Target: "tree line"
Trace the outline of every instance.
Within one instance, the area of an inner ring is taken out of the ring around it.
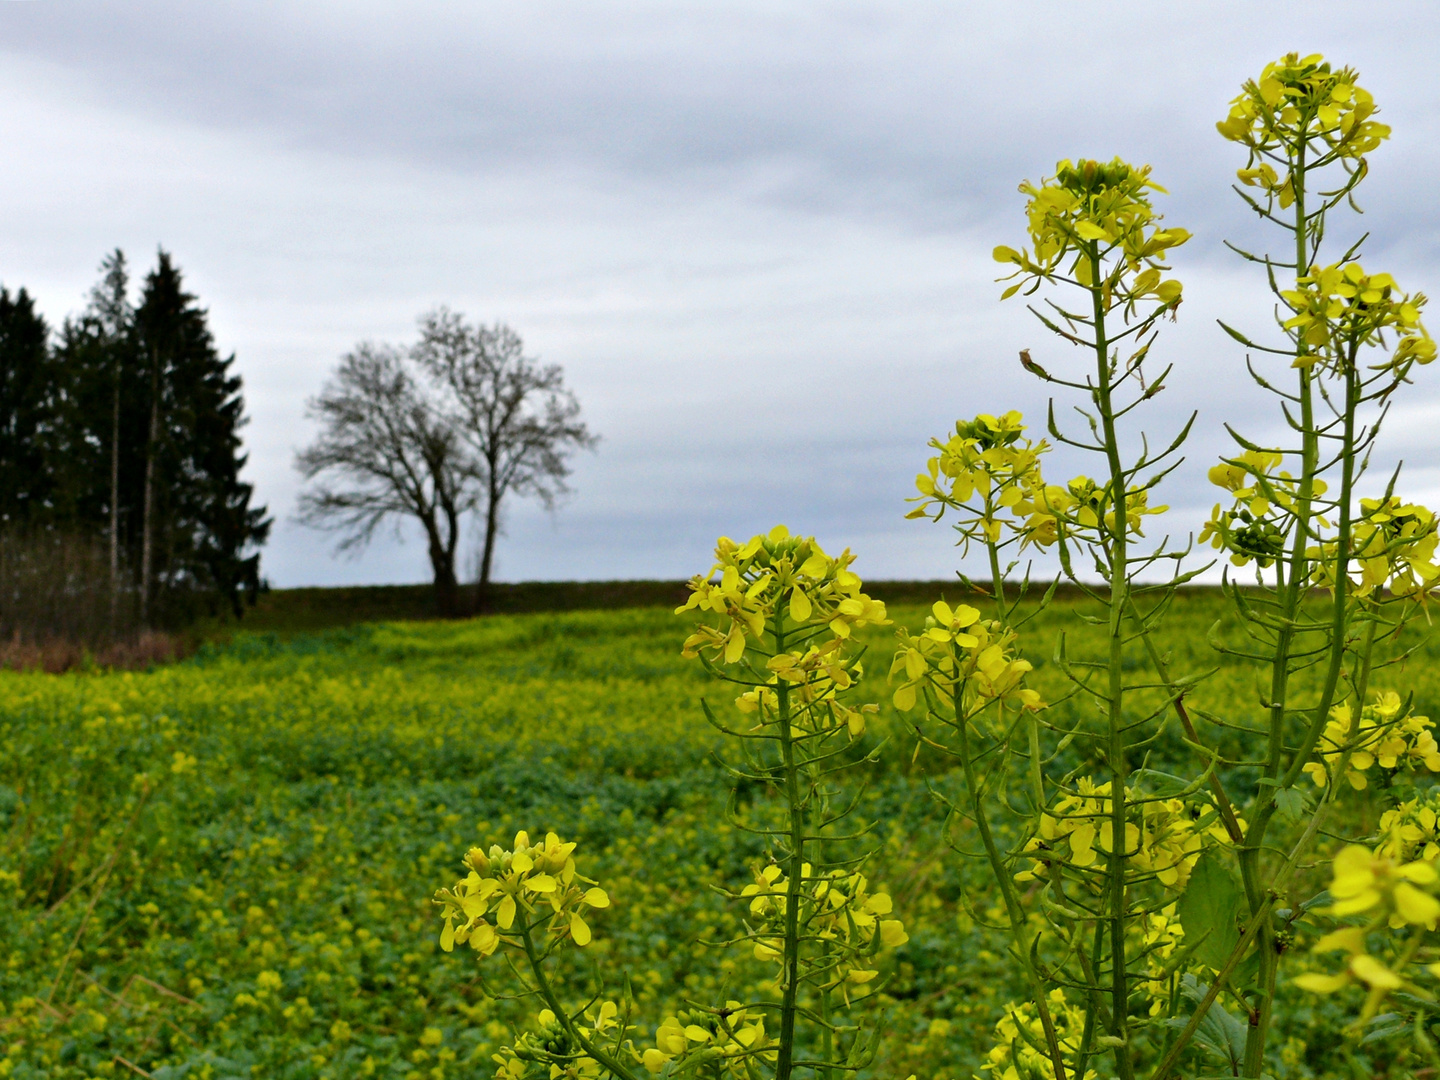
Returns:
[[[240,376],[233,371],[235,357],[220,355],[208,324],[208,313],[184,287],[182,272],[163,249],[133,298],[126,256],[118,249],[106,257],[85,309],[52,329],[26,289],[0,288],[0,534],[7,558],[44,562],[46,550],[80,540],[101,551],[112,630],[123,622],[147,627],[173,625],[203,611],[240,610],[260,590],[259,550],[272,524],[264,506],[252,506],[253,487],[239,477],[246,461],[239,432],[246,421]],[[1,572],[0,621],[8,625],[4,608],[20,602],[10,578]],[[75,584],[92,597],[98,583],[90,580]]]

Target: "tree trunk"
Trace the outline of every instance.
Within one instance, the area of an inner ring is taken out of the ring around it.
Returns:
[[[490,582],[498,528],[498,511],[500,500],[498,493],[491,489],[486,505],[485,531],[483,549],[476,595],[476,612],[483,612],[488,604]]]
[[[432,543],[430,551],[434,581],[437,612],[443,618],[453,618],[457,612],[457,582],[453,564],[453,557],[448,558],[444,549]]]
[[[429,555],[432,567],[437,613],[443,618],[453,618],[457,612],[458,591],[454,565],[453,544],[448,548],[441,539],[438,526],[433,513],[423,523],[427,534]]]
[[[120,370],[117,362],[113,400],[110,493],[109,556],[111,603],[110,621],[112,634],[118,633],[120,595],[118,530],[119,524],[119,452],[120,430]]]
[[[146,452],[146,467],[143,512],[141,570],[140,620],[143,626],[149,627],[151,614],[150,607],[152,584],[152,567],[155,524],[154,515],[156,461],[158,453],[160,403],[158,358],[154,358],[152,353],[152,406]]]

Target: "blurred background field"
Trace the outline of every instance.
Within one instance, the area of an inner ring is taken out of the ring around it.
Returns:
[[[0,672],[0,997],[0,1076],[393,1077],[491,1076],[490,1055],[535,1004],[501,998],[511,984],[502,962],[439,952],[431,893],[453,881],[468,846],[510,841],[517,829],[554,830],[577,842],[580,871],[602,881],[616,903],[598,918],[589,958],[613,992],[627,969],[648,1029],[685,1000],[749,996],[765,970],[741,953],[704,947],[737,929],[739,913],[709,883],[746,884],[762,854],[753,837],[729,823],[728,813],[765,814],[768,792],[751,784],[730,805],[731,780],[715,759],[721,743],[702,718],[700,697],[728,710],[728,693],[678,652],[690,622],[670,613],[670,585],[565,586],[594,610],[546,611],[537,596],[507,598],[540,610],[452,622],[404,621],[420,598],[396,589],[368,590],[374,612],[394,621],[326,628],[326,598],[271,594],[248,628],[204,645],[189,660],[144,671]],[[875,824],[871,880],[890,891],[911,935],[883,976],[888,1035],[869,1076],[969,1077],[981,1066],[1003,1003],[1024,996],[1001,938],[984,925],[999,920],[984,871],[949,848],[936,792],[958,796],[959,778],[890,709],[885,681],[895,628],[868,629],[867,699],[882,705],[864,740],[877,751],[860,811]],[[1083,718],[1051,658],[1062,626],[1072,656],[1093,648],[1099,637],[1062,596],[1026,630],[1034,681],[1066,724]],[[1217,592],[1181,593],[1164,638],[1180,672],[1216,665],[1205,636],[1229,610]],[[1253,717],[1258,699],[1253,676],[1231,663],[1206,682],[1196,700],[1234,721]],[[1415,692],[1421,713],[1436,706],[1435,646],[1423,644],[1406,669],[1382,672],[1380,685]],[[939,585],[876,585],[897,624],[918,628]],[[1291,1008],[1294,1073],[1304,1076],[1311,1002]],[[1177,737],[1152,748],[1149,768],[1194,772]],[[962,821],[948,837],[960,849],[974,846]],[[1203,734],[1225,746],[1224,733],[1206,724]]]

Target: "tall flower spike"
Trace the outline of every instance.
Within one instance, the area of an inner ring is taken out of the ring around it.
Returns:
[[[1167,306],[1179,303],[1183,285],[1177,280],[1162,277],[1167,252],[1189,240],[1190,234],[1182,228],[1162,229],[1148,193],[1165,190],[1150,179],[1150,167],[1134,167],[1117,158],[1107,163],[1087,160],[1058,162],[1054,177],[1038,185],[1025,181],[1019,189],[1030,198],[1026,208],[1031,247],[1018,251],[1005,245],[994,249],[994,260],[1017,267],[1009,276],[1021,278],[1001,295],[1006,299],[1028,285],[1031,292],[1043,281],[1065,274],[1087,288],[1101,283],[1091,281],[1090,254],[1093,249],[1103,257],[1114,256],[1114,268],[1105,282],[1104,306],[1107,311],[1117,305],[1129,307],[1146,298]]]

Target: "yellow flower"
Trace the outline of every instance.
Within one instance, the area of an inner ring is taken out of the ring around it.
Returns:
[[[584,948],[593,937],[584,916],[589,910],[607,908],[611,901],[605,890],[576,872],[573,852],[577,844],[564,842],[551,831],[540,844],[532,844],[527,832],[520,831],[510,851],[493,844],[488,853],[476,847],[468,851],[464,861],[470,872],[450,889],[439,890],[434,897],[444,923],[440,936],[441,948],[449,953],[457,943],[467,944],[483,957],[493,955],[502,944],[514,948],[521,948],[521,937],[511,936],[517,917],[522,918],[521,935],[543,924],[551,935],[567,939]]]
[[[1138,168],[1117,159],[1107,163],[1087,160],[1058,162],[1054,177],[1038,185],[1026,182],[1019,189],[1030,198],[1027,207],[1031,247],[1018,251],[1006,245],[995,249],[994,259],[1017,268],[1008,276],[1021,278],[1001,295],[1005,299],[1028,285],[1032,292],[1040,283],[1066,271],[1074,282],[1097,292],[1106,311],[1119,304],[1132,312],[1139,301],[1152,300],[1159,312],[1176,306],[1183,290],[1180,281],[1162,278],[1163,260],[1168,252],[1189,240],[1186,229],[1160,227],[1148,193],[1164,190],[1150,178],[1149,167]],[[1093,280],[1095,261],[1108,260],[1103,280]]]
[[[953,608],[941,601],[934,605],[923,634],[913,638],[904,630],[899,633],[900,646],[892,658],[890,673],[891,681],[902,680],[893,693],[893,704],[903,712],[916,707],[921,689],[928,688],[945,709],[953,709],[955,693],[959,693],[966,716],[975,715],[996,701],[1011,702],[1033,711],[1046,707],[1038,693],[1022,685],[1024,678],[1033,668],[1029,662],[1014,656],[1015,635],[995,622],[983,622],[975,608],[963,604]]]
[[[1054,1069],[1046,1049],[1046,1036],[1034,1002],[1008,1003],[993,1032],[994,1044],[980,1070],[989,1073],[990,1080],[1021,1080],[1054,1076]],[[1086,1024],[1084,1008],[1067,1001],[1063,990],[1056,988],[1046,997],[1061,1052],[1067,1067],[1067,1076],[1079,1078],[1075,1069]],[[1093,1080],[1096,1072],[1087,1069],[1084,1080]]]
[[[1330,892],[1335,901],[1327,913],[1336,918],[1362,914],[1370,919],[1368,927],[1346,926],[1323,936],[1314,947],[1313,952],[1344,951],[1349,954],[1345,969],[1336,973],[1310,972],[1295,978],[1296,985],[1313,993],[1331,993],[1358,981],[1369,990],[1361,1020],[1370,1019],[1388,993],[1406,986],[1406,974],[1367,951],[1367,933],[1387,924],[1393,930],[1410,926],[1433,932],[1440,920],[1440,901],[1433,895],[1440,877],[1433,863],[1418,861],[1406,863],[1360,845],[1347,845],[1333,859]]]
[[[1330,774],[1345,763],[1345,778],[1353,789],[1362,790],[1368,786],[1367,772],[1377,764],[1386,769],[1411,768],[1422,765],[1431,772],[1440,772],[1440,751],[1433,734],[1433,722],[1427,717],[1410,714],[1401,715],[1402,701],[1393,691],[1377,692],[1373,702],[1365,706],[1357,720],[1348,701],[1333,707],[1325,728],[1316,747],[1317,759],[1306,763],[1303,770],[1318,787],[1325,787]]]
[[[1259,78],[1245,82],[1242,93],[1232,101],[1228,116],[1216,125],[1222,136],[1251,148],[1251,166],[1238,171],[1241,182],[1258,188],[1279,201],[1281,208],[1288,207],[1294,200],[1290,177],[1280,178],[1260,155],[1302,142],[1314,147],[1310,159],[1322,165],[1331,160],[1360,158],[1390,136],[1390,127],[1371,119],[1376,110],[1372,95],[1356,83],[1357,73],[1348,67],[1335,72],[1319,53],[1303,57],[1292,52],[1265,67]]]
[[[1183,891],[1204,846],[1207,832],[1200,826],[1204,819],[1180,799],[1154,799],[1127,787],[1127,817],[1123,848],[1129,873],[1136,882],[1154,880],[1167,889]],[[1030,867],[1015,874],[1016,881],[1025,882],[1047,877],[1053,865],[1086,869],[1114,850],[1114,831],[1111,816],[1111,783],[1096,784],[1088,776],[1077,779],[1075,794],[1064,796],[1042,814],[1036,834],[1027,843],[1024,850],[1033,859]]]

